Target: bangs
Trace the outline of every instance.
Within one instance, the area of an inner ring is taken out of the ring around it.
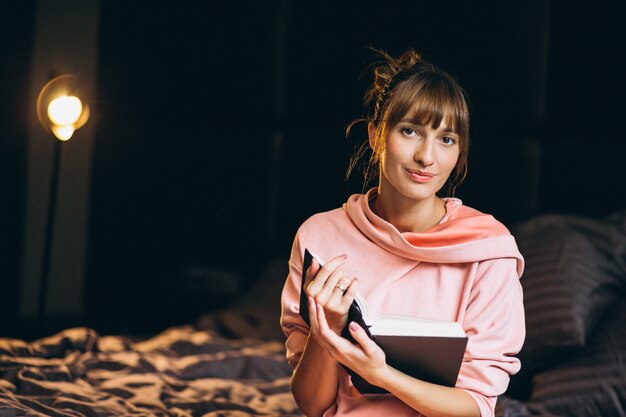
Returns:
[[[391,128],[407,117],[414,124],[424,126],[432,126],[435,130],[444,122],[447,127],[451,129],[463,139],[467,139],[469,127],[469,115],[463,92],[453,80],[444,74],[430,73],[422,75],[419,79],[412,77],[399,84],[390,100],[385,117],[387,126]]]

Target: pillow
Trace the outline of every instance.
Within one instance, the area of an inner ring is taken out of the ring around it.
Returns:
[[[607,311],[600,324],[589,337],[588,345],[573,357],[561,363],[556,368],[537,374],[533,380],[533,391],[531,399],[527,404],[529,410],[543,414],[564,415],[574,415],[578,417],[587,417],[622,416],[626,414],[626,325],[626,297]]]
[[[625,237],[608,221],[558,215],[544,215],[532,219],[511,229],[525,261],[525,270],[521,280],[524,291],[527,333],[525,343],[519,356],[522,362],[522,371],[511,380],[511,394],[519,399],[529,395],[529,384],[531,376],[585,345],[589,333],[604,310],[614,302],[619,294],[625,292],[626,285],[623,272],[617,259],[621,256],[617,249],[624,246]]]
[[[611,245],[610,252],[617,254],[617,258],[616,260],[622,272],[622,276],[626,276],[626,209],[623,209],[612,214],[606,219],[610,226],[614,235],[619,236],[617,239],[606,239],[605,243]]]

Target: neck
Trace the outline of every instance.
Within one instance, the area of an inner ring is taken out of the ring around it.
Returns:
[[[398,231],[402,232],[422,232],[431,228],[439,223],[446,213],[445,203],[441,198],[434,196],[426,200],[412,200],[405,198],[395,198],[384,192],[379,188],[375,199],[370,203],[370,207],[374,213],[388,222],[395,226]]]

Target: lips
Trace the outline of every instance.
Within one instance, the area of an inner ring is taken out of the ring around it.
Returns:
[[[435,174],[430,173],[425,171],[414,170],[410,169],[406,169],[406,171],[411,179],[416,182],[421,183],[425,183],[433,179],[435,175]]]

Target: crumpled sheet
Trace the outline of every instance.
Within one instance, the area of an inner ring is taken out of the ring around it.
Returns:
[[[301,416],[289,389],[291,370],[285,360],[283,343],[279,341],[260,341],[252,339],[228,340],[208,331],[199,331],[190,326],[177,326],[169,329],[149,339],[137,341],[118,336],[99,336],[94,330],[87,328],[68,329],[53,336],[30,343],[15,339],[0,339],[0,417],[19,416],[201,416],[208,417],[227,416],[237,417],[262,415],[273,416]]]

